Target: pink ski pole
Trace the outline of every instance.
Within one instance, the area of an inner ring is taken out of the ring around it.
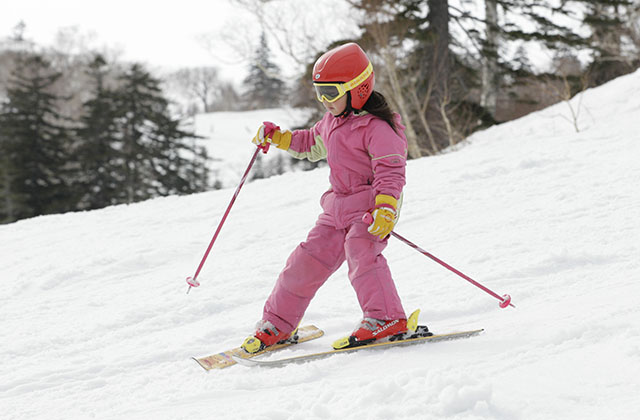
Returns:
[[[423,249],[400,235],[393,231],[390,234],[421,253],[469,282],[492,296],[496,298],[500,301],[499,306],[504,309],[508,306],[515,307],[511,302],[511,296],[507,294],[501,296],[471,278]],[[373,222],[373,216],[368,212],[363,215],[362,221],[369,225]]]
[[[268,142],[265,146],[258,145],[242,178],[222,218],[206,251],[194,275],[187,277],[186,281],[189,286],[187,293],[188,294],[192,287],[198,287],[200,284],[197,279],[200,272],[225,221],[242,187],[246,180],[251,169],[257,158],[259,151],[261,150],[266,154],[270,145]]]

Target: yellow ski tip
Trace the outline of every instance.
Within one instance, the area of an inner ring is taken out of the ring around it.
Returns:
[[[416,331],[418,324],[418,320],[420,312],[420,309],[417,309],[410,315],[407,321],[407,327],[409,331],[414,332]]]

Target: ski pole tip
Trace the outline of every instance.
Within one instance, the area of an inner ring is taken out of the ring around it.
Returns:
[[[505,308],[509,306],[511,306],[515,308],[515,306],[511,304],[511,296],[507,294],[506,294],[502,296],[502,299],[500,303],[499,304],[500,308]]]
[[[187,291],[187,293],[188,295],[192,287],[197,287],[201,284],[196,279],[190,276],[186,278],[186,282],[188,283],[189,287]]]

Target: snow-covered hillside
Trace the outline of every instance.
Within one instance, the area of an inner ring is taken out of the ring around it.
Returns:
[[[298,127],[306,122],[311,114],[311,110],[304,110],[292,108],[279,108],[277,109],[263,109],[245,112],[219,112],[196,115],[193,122],[194,133],[204,138],[198,142],[205,147],[211,159],[210,165],[212,181],[224,187],[232,187],[238,184],[248,164],[252,152],[248,146],[263,121],[273,121],[284,129],[290,129]],[[259,159],[265,162],[280,158],[285,155],[271,152],[265,155],[260,154]]]
[[[192,275],[232,195],[233,188],[184,197],[171,197],[84,213],[40,217],[0,227],[0,410],[2,419],[470,419],[601,419],[633,420],[640,410],[640,71],[583,93],[579,134],[565,117],[571,114],[565,103],[474,135],[459,151],[409,162],[405,201],[398,232],[497,292],[511,294],[517,308],[499,309],[499,302],[395,239],[385,251],[406,309],[423,308],[421,320],[437,332],[485,327],[484,335],[467,340],[335,356],[329,359],[275,369],[235,367],[207,374],[190,359],[239,345],[260,317],[262,305],[290,251],[305,237],[320,211],[318,199],[328,185],[328,169],[291,173],[245,185],[201,274],[202,286],[187,295],[185,277]],[[362,316],[343,267],[320,289],[303,322],[317,324],[327,332],[323,338],[280,352],[280,356],[323,350],[354,327]],[[254,150],[247,141],[243,167]]]

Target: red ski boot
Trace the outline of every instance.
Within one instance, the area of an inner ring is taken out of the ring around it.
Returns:
[[[336,341],[333,344],[334,349],[338,349],[350,347],[355,347],[373,343],[384,338],[405,334],[408,330],[406,319],[386,320],[381,320],[370,318],[364,318],[350,336]]]
[[[261,351],[268,347],[278,343],[284,342],[294,335],[297,330],[292,333],[284,334],[279,331],[271,322],[262,320],[256,325],[256,331],[253,336],[248,337],[240,347],[249,353],[256,353]]]

